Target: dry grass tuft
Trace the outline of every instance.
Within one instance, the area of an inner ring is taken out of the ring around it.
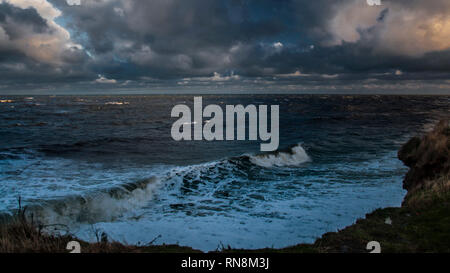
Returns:
[[[70,241],[77,241],[81,244],[81,253],[150,253],[154,252],[163,253],[186,253],[201,252],[188,247],[182,247],[175,245],[167,245],[155,246],[151,243],[143,246],[134,246],[123,244],[116,242],[108,242],[107,237],[102,235],[98,237],[98,242],[94,243],[85,242],[78,239],[71,235],[53,235],[44,231],[48,227],[37,223],[33,220],[33,216],[26,213],[26,208],[21,207],[19,197],[19,208],[16,213],[5,222],[0,224],[0,253],[68,253],[71,251],[66,249],[67,245]]]
[[[434,204],[438,202],[444,202],[449,199],[450,193],[450,175],[446,175],[434,180],[427,180],[422,184],[417,186],[409,191],[407,196],[405,197],[404,204],[408,207],[415,210],[421,210]]]

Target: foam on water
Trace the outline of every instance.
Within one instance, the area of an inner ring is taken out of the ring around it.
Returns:
[[[82,239],[95,241],[98,230],[107,233],[110,239],[132,244],[147,243],[158,236],[156,243],[178,243],[207,251],[217,249],[221,244],[247,248],[280,247],[288,246],[293,242],[310,242],[322,233],[351,224],[354,219],[379,206],[398,205],[401,200],[401,171],[401,164],[395,157],[395,152],[371,160],[344,164],[337,162],[327,165],[309,164],[307,168],[294,168],[313,160],[299,143],[289,149],[269,154],[247,155],[185,166],[164,166],[144,168],[135,168],[125,165],[119,170],[104,169],[103,165],[87,164],[67,159],[47,159],[29,150],[29,155],[19,161],[14,152],[4,153],[4,162],[13,173],[15,169],[21,172],[19,177],[30,177],[32,172],[35,177],[22,183],[2,183],[2,188],[10,193],[16,190],[23,196],[28,209],[39,222],[49,225],[62,225],[56,232],[65,232],[66,228]],[[363,182],[354,183],[352,177],[366,176]],[[385,181],[385,177],[396,177],[397,179]],[[383,195],[382,199],[373,197]],[[333,203],[333,210],[328,209]]]
[[[404,194],[401,183],[407,169],[396,157],[398,149],[410,136],[419,134],[437,119],[448,116],[449,100],[439,97],[351,96],[290,96],[284,97],[252,96],[203,96],[206,104],[280,104],[280,148],[292,147],[272,153],[260,154],[258,142],[197,141],[175,142],[170,136],[170,130],[175,119],[170,119],[170,109],[181,102],[192,102],[192,96],[51,97],[39,96],[32,100],[19,96],[1,97],[14,102],[0,104],[0,212],[10,213],[16,209],[19,195],[24,206],[45,224],[67,224],[69,231],[82,239],[96,241],[95,230],[99,229],[107,233],[110,239],[132,244],[149,242],[156,238],[155,244],[176,243],[204,250],[214,250],[220,245],[245,248],[281,247],[303,242],[310,242],[323,233],[345,227],[375,208],[400,205]]]
[[[250,173],[240,173],[239,168],[246,164],[245,159],[219,161],[170,169],[160,178],[163,182],[154,199],[145,206],[134,211],[131,216],[125,214],[111,222],[99,221],[94,225],[95,229],[107,233],[111,239],[134,244],[144,244],[156,238],[155,243],[180,244],[207,251],[215,250],[222,245],[237,248],[285,247],[297,242],[311,242],[323,233],[336,230],[350,224],[358,217],[363,217],[365,213],[382,206],[399,206],[403,191],[400,186],[401,182],[401,171],[393,178],[393,170],[402,166],[393,152],[379,159],[358,163],[348,164],[344,170],[338,162],[326,167],[336,171],[322,177],[296,175],[289,177],[290,169],[278,169],[275,175],[263,175],[266,168],[255,165]],[[96,241],[96,237],[89,225],[83,225],[76,231],[76,235],[86,240]],[[368,177],[364,182],[354,182],[346,177],[356,177],[361,174],[361,166]],[[323,166],[311,166],[312,170],[316,173],[326,172]],[[266,179],[258,179],[258,173]],[[283,174],[283,180],[278,179]]]
[[[14,211],[18,206],[18,198],[22,198],[22,205],[37,208],[42,207],[40,211],[47,206],[52,210],[69,213],[69,218],[77,214],[76,210],[83,210],[87,218],[92,220],[96,217],[88,216],[88,209],[91,204],[94,211],[91,215],[101,215],[97,211],[101,210],[103,202],[107,211],[107,203],[114,200],[125,199],[132,204],[149,199],[151,193],[159,182],[153,174],[155,170],[141,168],[131,165],[116,169],[105,169],[105,165],[60,158],[48,158],[33,150],[23,151],[18,152],[0,152],[0,173],[2,177],[2,183],[0,183],[0,191],[5,194],[0,200],[0,212]],[[109,204],[113,211],[121,206],[125,208],[127,204]],[[74,217],[79,220],[84,217]],[[74,201],[72,205],[69,200]],[[103,219],[108,218],[106,215]]]
[[[288,152],[279,152],[267,154],[258,155],[250,156],[250,162],[259,166],[269,168],[276,166],[277,167],[294,166],[298,166],[302,164],[311,160],[306,152],[300,144],[298,144],[290,149]]]
[[[119,186],[110,189],[79,195],[67,196],[63,198],[41,201],[34,205],[30,205],[26,208],[29,213],[33,213],[33,217],[40,222],[48,224],[51,223],[57,223],[72,226],[77,226],[81,224],[90,224],[100,222],[110,222],[127,213],[129,218],[133,211],[143,206],[152,199],[156,190],[159,186],[159,182],[157,178],[150,178],[134,183]]]

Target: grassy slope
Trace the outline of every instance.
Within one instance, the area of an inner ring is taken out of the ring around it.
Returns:
[[[366,246],[369,241],[378,241],[381,245],[382,252],[450,252],[450,181],[449,168],[450,128],[447,121],[437,126],[435,130],[422,139],[414,138],[402,148],[400,158],[411,168],[405,178],[404,187],[409,191],[404,201],[402,207],[379,209],[356,221],[356,223],[337,232],[326,233],[313,244],[302,244],[280,249],[261,249],[255,250],[233,249],[224,249],[220,251],[227,253],[259,253],[263,252],[296,253],[367,252]],[[83,242],[70,236],[50,236],[39,231],[41,229],[27,221],[24,213],[19,213],[11,223],[0,225],[0,252],[68,252],[65,247],[69,241],[76,240],[81,243],[82,252],[130,252],[187,253],[200,252],[191,248],[174,245],[146,246],[129,246],[118,243],[91,243]]]

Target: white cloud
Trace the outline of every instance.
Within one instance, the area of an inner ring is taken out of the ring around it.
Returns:
[[[273,46],[277,52],[281,51],[282,50],[284,45],[280,42],[277,42],[273,44]]]
[[[391,53],[412,56],[420,56],[427,52],[443,50],[450,48],[450,15],[448,11],[450,8],[450,1],[446,0],[424,1],[412,1],[405,4],[405,2],[383,1],[383,6],[368,6],[365,1],[354,0],[343,2],[335,8],[336,12],[328,22],[327,31],[331,34],[332,38],[323,43],[328,46],[339,45],[343,42],[356,42],[361,40],[364,34],[368,44],[371,43],[376,52]]]
[[[310,74],[305,74],[301,72],[298,70],[293,73],[283,74],[279,74],[275,76],[284,77],[307,77],[312,75]]]
[[[118,82],[114,79],[109,79],[105,77],[102,75],[98,75],[98,79],[95,80],[96,83],[107,84],[114,84]]]
[[[230,76],[223,76],[220,74],[216,72],[214,72],[214,75],[209,79],[212,81],[221,81],[238,80],[240,77],[237,75],[236,75],[232,72]]]
[[[76,6],[81,5],[81,0],[66,0],[67,4],[71,6],[78,5]]]
[[[182,85],[188,84],[188,83],[196,81],[199,82],[222,82],[235,80],[239,80],[242,78],[238,75],[234,74],[234,72],[230,72],[232,73],[228,76],[225,76],[217,72],[214,72],[212,77],[199,77],[185,78],[181,81],[177,82],[177,84]]]
[[[0,3],[7,3],[23,9],[34,8],[41,17],[45,19],[50,31],[40,32],[35,32],[31,29],[21,28],[28,33],[17,39],[10,39],[5,33],[1,26],[0,28],[0,45],[4,48],[9,48],[20,51],[24,54],[39,62],[55,65],[61,65],[68,50],[81,49],[82,46],[73,42],[68,31],[55,22],[56,18],[60,17],[62,13],[46,0],[0,0]],[[15,22],[7,22],[12,24]]]
[[[321,77],[328,79],[334,79],[339,77],[339,75],[337,74],[330,74],[332,75],[328,74],[322,74]]]

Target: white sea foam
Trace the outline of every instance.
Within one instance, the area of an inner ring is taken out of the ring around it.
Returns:
[[[130,103],[128,102],[118,102],[114,101],[112,102],[106,102],[105,105],[127,105]]]
[[[281,167],[298,166],[306,162],[311,161],[311,159],[303,148],[300,144],[298,144],[290,149],[289,151],[285,152],[279,152],[267,154],[258,155],[250,156],[250,162],[254,164],[259,166],[268,168],[275,167]]]
[[[137,183],[113,188],[109,190],[84,195],[74,196],[67,196],[61,199],[51,200],[42,202],[38,205],[29,207],[27,211],[32,212],[34,217],[40,221],[47,224],[59,224],[70,225],[84,223],[92,223],[106,221],[112,221],[116,218],[121,216],[125,213],[132,211],[145,205],[148,201],[152,199],[156,190],[159,185],[159,180],[155,178],[150,178]]]

